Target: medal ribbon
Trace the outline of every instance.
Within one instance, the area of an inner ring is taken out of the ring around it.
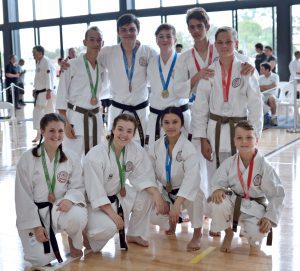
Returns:
[[[208,65],[206,66],[210,66],[212,62],[213,49],[213,45],[211,43],[209,46],[209,54]],[[193,47],[192,51],[192,55],[194,59],[195,64],[198,72],[202,69],[201,68],[196,58],[195,54],[195,50]]]
[[[136,57],[137,47],[134,47],[132,51],[132,55],[130,71],[129,68],[129,67],[125,51],[121,43],[121,47],[123,56],[123,60],[127,77],[129,82],[130,87],[131,85],[132,79],[135,67],[135,61]]]
[[[224,102],[228,102],[229,92],[231,80],[231,76],[232,72],[233,61],[232,61],[228,71],[227,78],[226,80],[226,76],[225,69],[223,65],[220,60],[222,77],[222,81],[223,95]]]
[[[86,69],[89,79],[90,87],[92,95],[92,97],[96,97],[98,85],[99,79],[99,66],[97,62],[96,64],[96,82],[94,86],[90,70],[88,63],[88,61],[85,54],[84,56],[83,56],[83,57],[85,64]]]
[[[254,164],[254,160],[256,153],[255,153],[252,158],[250,164],[248,173],[247,184],[247,190],[246,192],[245,187],[241,170],[240,169],[240,157],[238,154],[237,164],[237,168],[239,180],[243,190],[244,196],[244,198],[249,199],[249,190],[251,185],[252,179],[253,168]]]
[[[167,78],[166,82],[163,75],[162,68],[160,58],[160,56],[158,56],[158,60],[159,72],[162,85],[163,89],[163,92],[168,91],[168,88],[171,76],[174,69],[177,57],[177,53],[175,51],[175,54],[174,54],[170,69],[169,70],[167,77]]]
[[[56,181],[56,171],[58,166],[59,154],[59,150],[56,151],[55,156],[53,168],[53,172],[52,181],[50,181],[50,178],[48,170],[45,155],[45,153],[44,142],[41,146],[41,153],[43,169],[44,173],[48,188],[50,193],[54,193]]]
[[[117,164],[119,173],[120,182],[121,188],[124,187],[125,187],[125,177],[126,167],[124,159],[125,149],[125,147],[123,148],[121,152],[122,158],[122,166],[119,159],[116,154],[114,146],[112,144],[112,150],[114,151]]]
[[[171,170],[172,158],[173,157],[169,156],[168,151],[168,142],[166,138],[165,142],[166,152],[165,168],[166,174],[166,178],[167,184],[171,183]]]

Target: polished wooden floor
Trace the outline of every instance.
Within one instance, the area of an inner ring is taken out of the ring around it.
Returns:
[[[260,150],[267,155],[269,160],[280,176],[286,190],[285,206],[279,226],[274,231],[273,247],[266,247],[264,242],[262,249],[263,254],[259,256],[249,256],[247,241],[235,235],[233,243],[233,250],[231,254],[222,253],[218,250],[223,236],[219,238],[208,237],[208,219],[204,224],[201,250],[194,252],[186,252],[185,248],[193,233],[188,222],[177,227],[176,236],[167,236],[156,227],[151,226],[150,244],[149,248],[142,248],[130,243],[128,252],[120,251],[117,237],[106,245],[101,254],[89,252],[83,258],[72,260],[68,255],[68,246],[64,235],[58,235],[65,260],[62,265],[55,264],[49,270],[81,271],[106,270],[185,270],[208,270],[212,271],[225,270],[280,270],[284,271],[299,270],[299,263],[296,258],[300,255],[300,143],[300,133],[288,133],[284,130],[276,129],[269,129],[264,131],[260,143]],[[0,271],[27,270],[29,266],[23,259],[22,249],[15,225],[14,186],[15,166],[21,154],[32,146],[31,140],[35,137],[32,128],[32,122],[25,118],[30,118],[33,106],[29,104],[24,109],[17,112],[18,118],[21,122],[17,126],[16,133],[12,135],[13,127],[7,123],[1,123],[1,130],[0,137],[1,141],[0,150],[1,154],[0,167]]]

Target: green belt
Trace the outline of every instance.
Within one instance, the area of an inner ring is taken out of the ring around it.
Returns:
[[[89,123],[88,118],[91,117],[93,121],[93,146],[97,145],[97,119],[95,114],[97,114],[98,113],[100,108],[98,107],[97,107],[93,109],[86,109],[72,104],[68,102],[68,108],[74,111],[84,114],[84,133],[85,151],[85,155],[89,150]]]

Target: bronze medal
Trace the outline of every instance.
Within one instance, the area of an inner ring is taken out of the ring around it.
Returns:
[[[172,186],[170,182],[169,181],[166,185],[166,190],[169,194],[172,190]]]
[[[162,97],[165,98],[169,97],[169,94],[168,90],[163,90],[161,94]]]
[[[125,197],[126,195],[126,190],[124,186],[122,186],[120,190],[120,193],[121,197]]]
[[[90,101],[91,104],[93,105],[97,105],[98,102],[97,97],[93,96]]]
[[[48,202],[53,203],[55,202],[56,198],[54,193],[49,193],[48,196]]]

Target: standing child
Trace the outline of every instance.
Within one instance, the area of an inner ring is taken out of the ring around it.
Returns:
[[[271,228],[277,226],[283,207],[284,189],[278,176],[275,171],[263,156],[256,149],[258,138],[254,128],[248,121],[240,121],[235,128],[234,142],[237,149],[238,153],[224,161],[214,175],[212,181],[213,186],[211,199],[212,215],[212,222],[211,229],[216,232],[225,229],[226,234],[220,250],[224,252],[230,252],[232,239],[239,220],[244,226],[244,234],[248,239],[250,246],[250,254],[256,255],[259,251],[262,240],[266,233],[270,232]],[[233,221],[233,227],[231,227]]]

